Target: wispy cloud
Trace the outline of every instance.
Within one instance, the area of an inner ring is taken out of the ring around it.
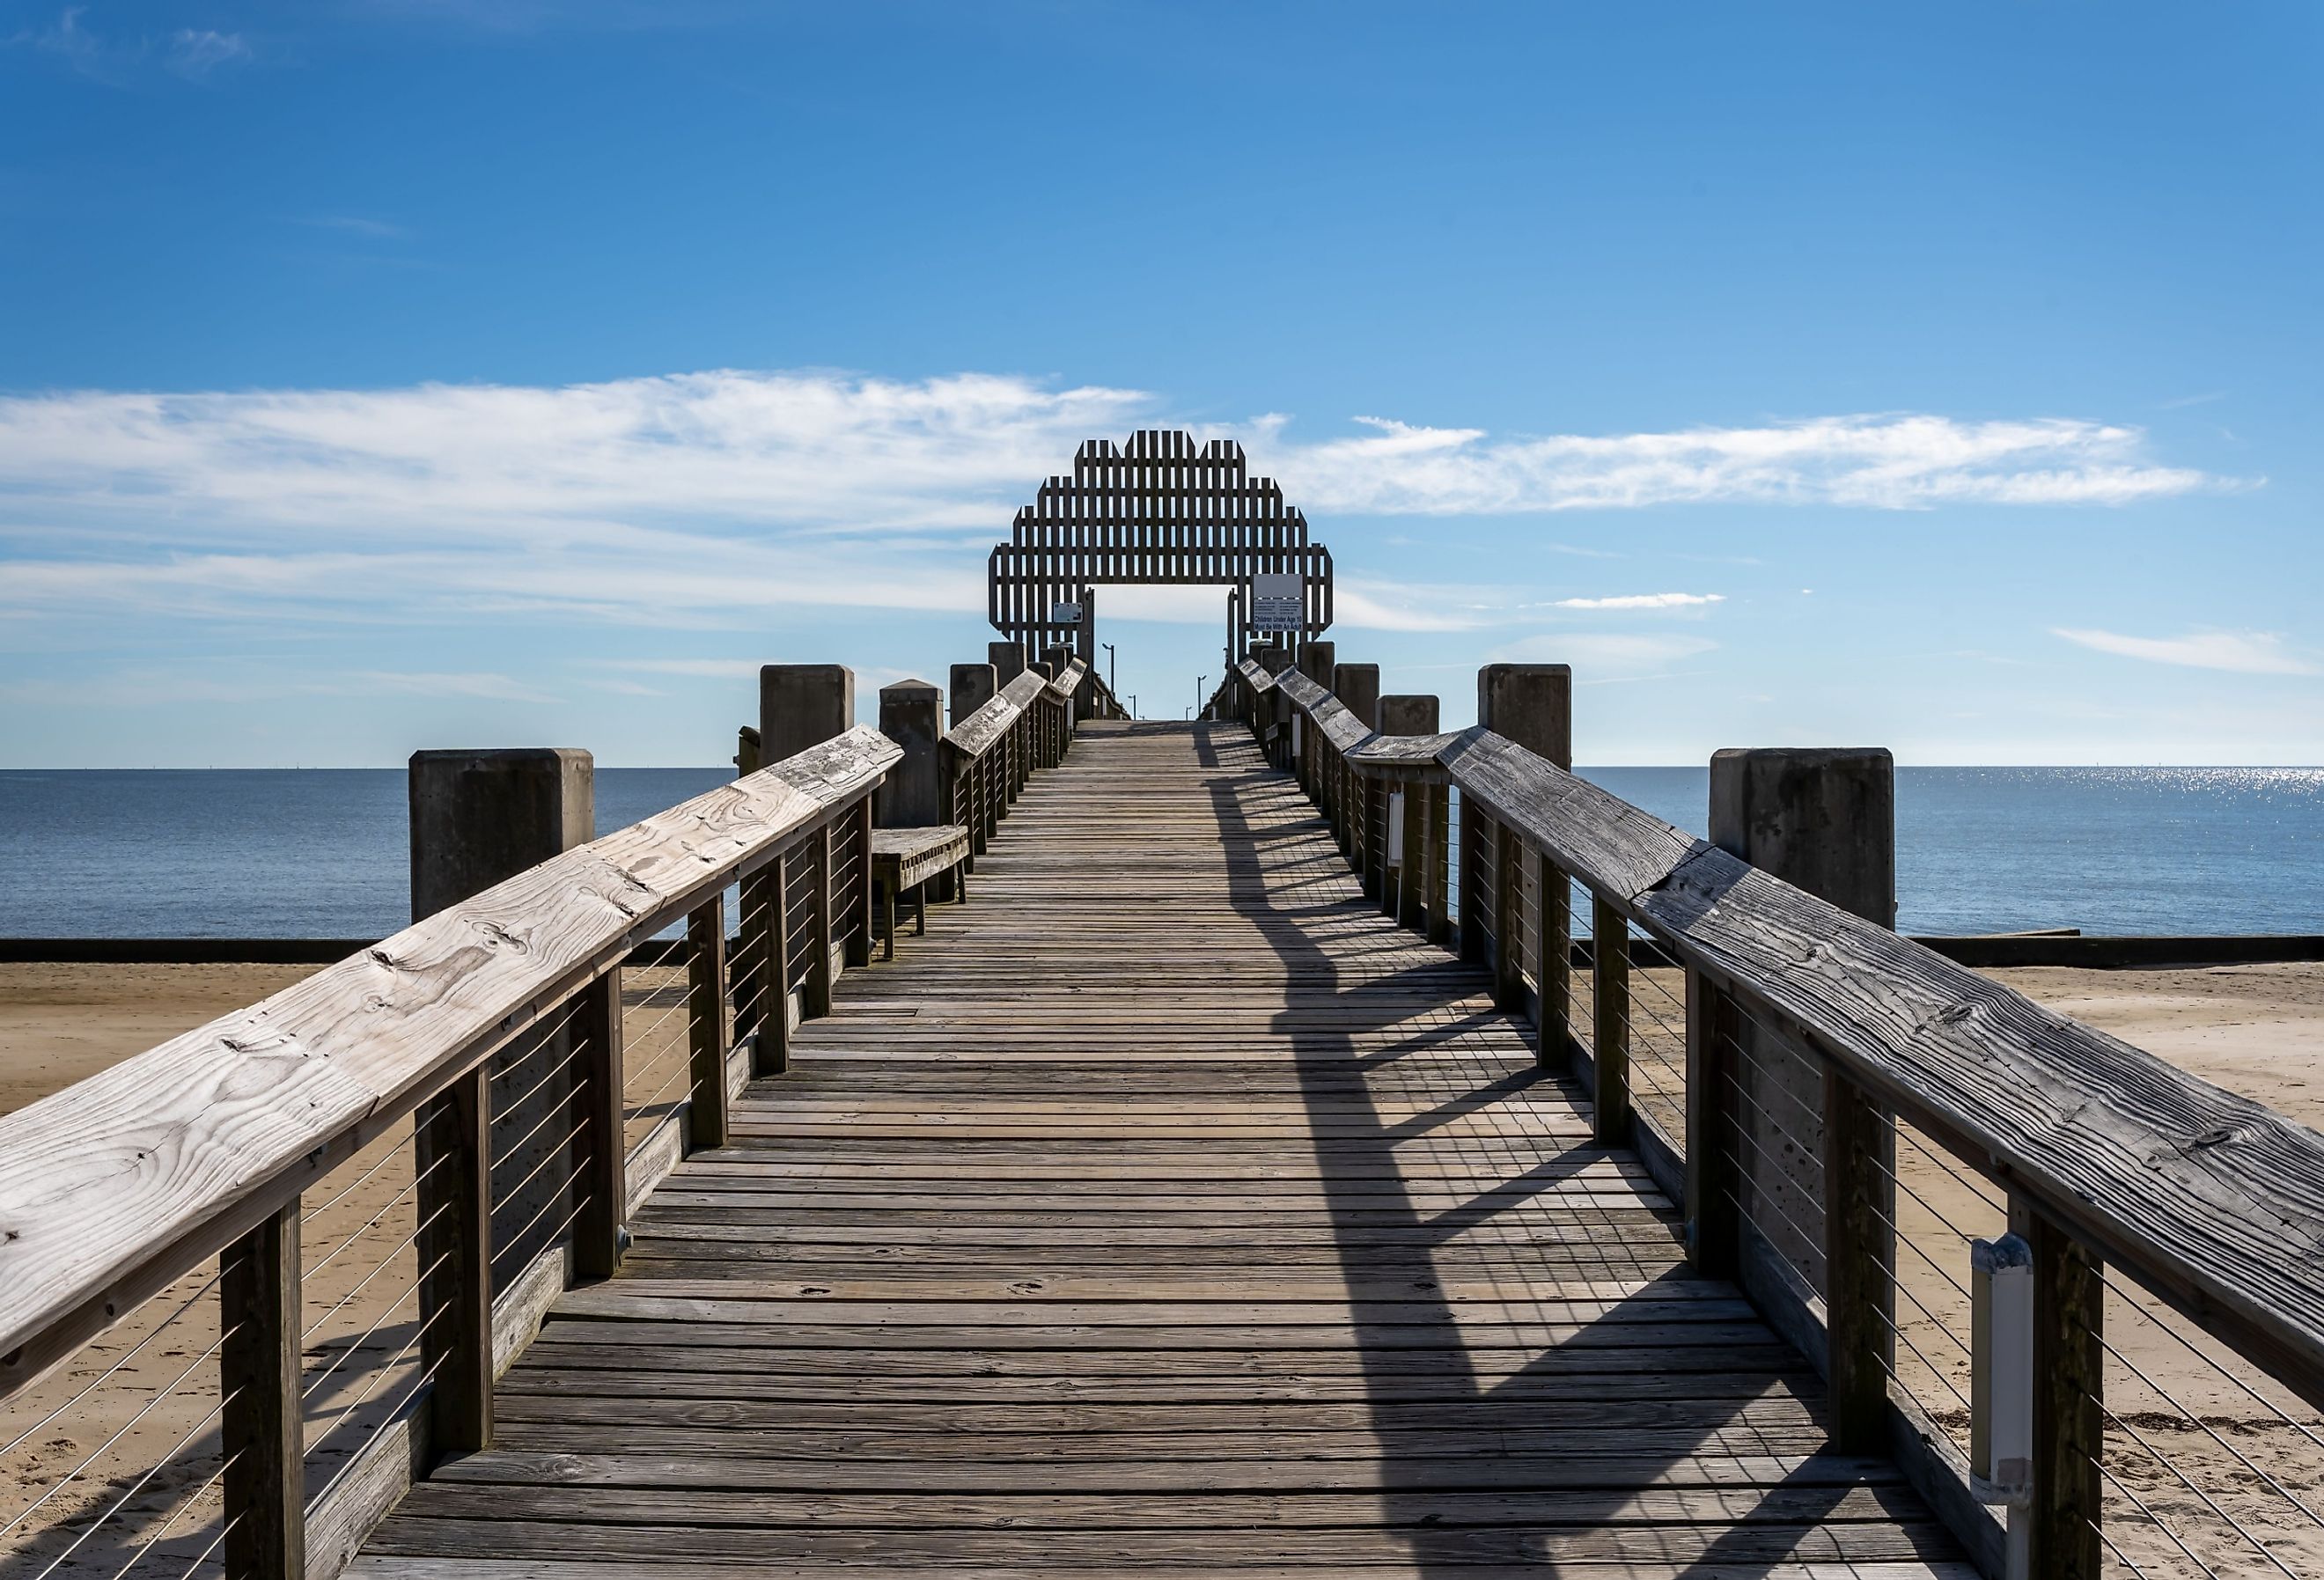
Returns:
[[[129,86],[140,71],[157,67],[187,80],[202,80],[221,69],[252,60],[255,54],[244,34],[184,27],[163,34],[109,35],[94,31],[85,21],[87,6],[65,6],[55,22],[42,28],[22,29],[0,40],[5,45],[31,48],[60,59],[78,74],[116,87]]]
[[[1423,428],[1379,418],[1359,419],[1373,434],[1300,447],[1262,437],[1259,448],[1296,494],[1314,507],[1355,513],[1508,514],[1711,503],[1830,505],[1918,510],[1947,504],[2117,504],[2186,493],[2222,482],[2197,470],[2156,465],[2146,458],[2144,434],[2135,428],[2064,419],[1970,422],[1926,414],[1867,414],[1818,418],[1750,428],[1711,428],[1610,436],[1494,437],[1480,430]]]
[[[410,696],[538,703],[555,702],[558,698],[518,679],[502,673],[351,670],[299,674],[241,664],[182,666],[166,670],[130,668],[93,675],[0,681],[0,700],[57,707],[144,707],[217,702],[242,706],[291,698],[347,698]]]
[[[1555,601],[1553,606],[1570,609],[1636,611],[1705,606],[1725,601],[1725,595],[1671,592],[1665,593],[1592,597],[1572,597]]]
[[[167,393],[65,392],[0,397],[0,611],[149,610],[219,618],[458,619],[540,612],[643,624],[759,620],[768,607],[820,605],[958,611],[982,605],[984,544],[1083,439],[1172,420],[1162,400],[1144,391],[973,374],[906,383],[824,372],[717,372],[556,387],[431,384],[390,390]],[[2206,475],[2144,463],[2136,430],[2070,421],[1964,424],[1936,417],[1835,418],[1770,428],[1521,440],[1373,420],[1369,436],[1300,445],[1273,416],[1229,429],[1310,513],[1488,513],[1707,501],[1923,505],[1950,499],[2104,503],[2205,485]],[[1337,613],[1344,624],[1397,631],[1455,631],[1499,619],[1452,589],[1342,576]],[[1643,595],[1571,603],[1572,608],[1645,609],[1715,595]],[[309,222],[385,238],[390,221],[338,214]],[[1210,619],[1190,606],[1148,617]]]
[[[2147,661],[2200,669],[2255,674],[2310,675],[2324,673],[2324,665],[2286,646],[2280,634],[2252,632],[2208,632],[2170,638],[2147,638],[2090,629],[2052,628],[2053,634],[2089,649]]]
[[[202,79],[220,68],[251,60],[253,51],[242,35],[205,29],[181,29],[170,35],[163,51],[164,64],[176,74],[190,79]]]

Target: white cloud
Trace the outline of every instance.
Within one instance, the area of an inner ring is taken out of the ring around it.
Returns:
[[[2089,629],[2053,628],[2052,633],[2081,646],[2116,655],[2172,665],[2244,673],[2303,675],[2324,673],[2324,666],[2285,647],[2282,638],[2275,633],[2220,632],[2194,633],[2174,638],[2145,638]]]
[[[0,615],[23,611],[412,622],[546,613],[642,624],[759,621],[769,608],[813,605],[957,613],[983,606],[983,545],[1085,439],[1170,420],[1157,398],[1139,391],[976,374],[903,383],[823,372],[713,372],[549,388],[491,385],[189,393],[51,393],[0,399]],[[1527,440],[1368,418],[1362,438],[1295,444],[1278,415],[1229,429],[1328,531],[1333,512],[1499,513],[1715,500],[1909,505],[1950,498],[2112,502],[2202,485],[2205,475],[2145,465],[2136,430],[2070,421],[1964,424],[1936,417],[1844,417],[1767,428]],[[1452,632],[1491,621],[1455,590],[1342,576],[1336,614],[1354,628]],[[1205,601],[1102,594],[1100,609],[1173,620],[1213,619]],[[1614,598],[1570,607],[1650,607]]]
[[[1256,449],[1311,512],[1501,514],[1711,503],[1808,504],[1915,510],[1942,504],[2116,504],[2190,492],[2218,481],[2193,469],[2160,467],[2144,459],[2144,435],[2138,429],[2065,419],[1968,422],[1926,414],[1865,414],[1817,418],[1752,428],[1715,428],[1607,436],[1492,437],[1479,429],[1432,430],[1368,419],[1379,433],[1298,448],[1262,434]]]
[[[222,33],[214,30],[180,29],[169,38],[165,59],[170,69],[184,77],[198,79],[224,65],[248,60],[253,53],[246,41],[238,33]]]
[[[156,65],[188,80],[199,80],[222,66],[251,60],[254,53],[244,35],[208,29],[181,28],[169,33],[106,36],[84,24],[87,5],[63,7],[53,24],[39,30],[24,29],[0,38],[0,45],[30,47],[63,59],[76,73],[117,87],[128,86],[137,71]]]
[[[1724,595],[1674,593],[1618,596],[1600,597],[1577,597],[1557,600],[1553,606],[1564,608],[1595,610],[1644,610],[1702,606],[1726,601]]]
[[[353,670],[290,675],[274,668],[254,669],[245,665],[190,663],[170,669],[126,668],[103,674],[0,682],[0,700],[58,707],[124,707],[210,703],[243,706],[281,698],[400,695],[538,703],[558,699],[518,679],[502,673]]]

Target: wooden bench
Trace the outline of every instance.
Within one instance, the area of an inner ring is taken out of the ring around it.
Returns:
[[[910,827],[872,829],[871,846],[873,879],[881,892],[885,936],[885,958],[893,959],[899,893],[908,891],[915,896],[916,936],[926,934],[925,886],[928,881],[948,872],[954,873],[955,900],[966,903],[966,864],[972,850],[970,832],[964,826],[946,824]]]

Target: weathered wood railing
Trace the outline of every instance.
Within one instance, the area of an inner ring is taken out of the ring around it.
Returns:
[[[1543,1063],[1578,1069],[1601,1139],[1634,1146],[1684,1209],[1689,1260],[1701,1273],[1736,1280],[1827,1376],[1836,1449],[1895,1455],[1988,1573],[2079,1580],[2116,1564],[2127,1573],[2288,1574],[2324,1531],[2314,1488],[2324,1457],[2324,1137],[1945,959],[1650,816],[1489,728],[1412,735],[1378,733],[1313,676],[1254,660],[1240,667],[1233,702],[1279,764],[1295,769],[1375,895],[1410,925],[1450,938],[1446,872],[1462,859],[1461,947],[1489,966],[1502,1006],[1533,1013]],[[2240,1391],[2290,1455],[2271,1466],[2264,1442],[2237,1446],[2107,1335],[2107,1312],[2152,1325]],[[1944,1282],[1975,1312],[1960,1344],[1971,1374],[1959,1418],[1936,1422],[1931,1395],[1957,1388],[1911,1337],[1937,1328]],[[2137,1404],[2110,1404],[2112,1385],[2167,1400],[2186,1437],[2234,1466],[2166,1453]],[[2120,1451],[2149,1453],[2196,1501],[2176,1519],[2142,1497]],[[1991,1237],[1962,1232],[1926,1203],[1932,1178],[1969,1187]],[[1895,1161],[1898,1140],[1927,1157],[1919,1188]],[[1461,796],[1461,850],[1450,846],[1441,794]],[[1944,1280],[1900,1279],[1899,1244]],[[1590,939],[1573,940],[1569,892],[1583,896]],[[1633,969],[1633,947],[1683,974],[1675,992],[1667,969]],[[1642,1012],[1655,997],[1677,1012],[1676,1024]]]
[[[871,959],[872,795],[906,751],[861,725],[760,771],[749,731],[734,782],[521,871],[281,992],[0,1120],[0,1456],[54,1423],[107,1425],[102,1385],[143,1354],[196,1355],[72,1469],[0,1506],[0,1566],[17,1574],[115,1572],[156,1556],[171,1570],[283,1580],[334,1575],[405,1486],[436,1459],[490,1442],[493,1383],[565,1286],[616,1271],[633,1206],[687,1150],[725,1144],[729,1098],[748,1076],[785,1069],[796,1020],[828,1012],[836,973]],[[955,805],[986,840],[1030,772],[1060,761],[1072,737],[1076,663],[1056,678],[1029,670],[944,737]],[[174,1426],[192,1422],[174,1447],[135,1475],[91,1468],[141,1420]],[[357,1226],[326,1251],[301,1239],[343,1221]],[[742,900],[731,940],[724,897],[737,884]],[[333,1263],[354,1288],[321,1287]],[[683,947],[655,937],[682,921]]]

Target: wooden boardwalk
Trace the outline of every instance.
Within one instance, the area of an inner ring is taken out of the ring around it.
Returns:
[[[928,937],[841,983],[835,1014],[800,1030],[795,1074],[754,1084],[734,1110],[733,1145],[685,1161],[643,1207],[622,1276],[570,1292],[499,1388],[497,1446],[443,1466],[381,1527],[350,1573],[371,1580],[668,1574],[787,1575],[845,1566],[874,1577],[957,1569],[1072,1575],[1529,1575],[1968,1577],[1952,1543],[1886,1463],[1828,1456],[1816,1378],[1729,1287],[1686,1276],[1674,1208],[1628,1155],[1593,1144],[1579,1090],[1535,1067],[1526,1029],[1492,1010],[1487,976],[1378,915],[1297,788],[1234,725],[1087,725],[1065,767],[1037,777],[974,874],[970,907],[932,907]]]

